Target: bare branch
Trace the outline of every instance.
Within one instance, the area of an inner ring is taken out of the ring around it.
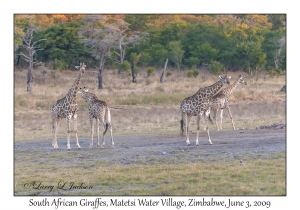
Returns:
[[[29,57],[25,55],[25,54],[21,52],[20,55],[21,55],[27,59],[29,59]]]
[[[44,41],[48,39],[41,39],[37,41],[32,44],[32,47],[37,43],[41,41]]]

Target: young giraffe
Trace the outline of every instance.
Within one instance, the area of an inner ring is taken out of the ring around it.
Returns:
[[[217,127],[218,131],[219,130],[222,129],[222,123],[223,113],[223,109],[226,108],[227,109],[231,119],[233,130],[235,130],[235,126],[234,125],[232,115],[229,106],[229,99],[231,94],[240,83],[246,85],[247,85],[247,83],[241,75],[239,75],[239,78],[231,85],[223,89],[218,93],[212,97],[210,103],[210,107],[213,113],[213,120],[215,120]],[[216,119],[217,115],[219,109],[221,109],[220,118],[220,129],[219,128],[218,124]]]
[[[210,98],[214,95],[222,88],[224,84],[230,84],[229,80],[230,80],[231,77],[226,74],[224,75],[226,76],[219,76],[220,80],[214,84],[210,86],[202,88],[201,88],[193,95],[184,99],[181,104],[180,108],[182,113],[181,128],[181,133],[183,136],[184,128],[185,126],[186,140],[187,145],[190,145],[189,136],[189,129],[190,121],[192,116],[197,116],[197,133],[196,144],[198,147],[199,143],[198,138],[199,137],[200,123],[200,119],[201,115],[205,113],[205,117],[204,117],[206,125],[206,129],[208,137],[210,144],[212,144],[209,133],[208,125],[208,121],[207,119],[209,115],[210,111],[209,106],[209,102]]]
[[[90,148],[94,147],[93,146],[93,135],[94,129],[93,120],[95,117],[97,124],[97,137],[98,141],[97,146],[98,148],[100,146],[99,129],[99,121],[101,121],[104,127],[103,138],[103,139],[101,147],[103,148],[105,144],[105,134],[109,126],[110,127],[111,143],[111,147],[114,148],[114,143],[112,133],[111,116],[109,107],[107,106],[106,102],[99,100],[95,94],[88,92],[88,89],[85,89],[85,86],[84,88],[79,90],[78,92],[86,101],[90,103],[89,106],[89,115],[91,127],[91,139]]]
[[[67,137],[67,149],[70,150],[70,131],[71,133],[70,122],[71,118],[73,119],[74,123],[74,130],[76,137],[76,144],[79,150],[81,148],[79,142],[78,143],[77,128],[77,115],[78,107],[76,101],[76,94],[78,90],[78,86],[82,75],[85,71],[86,64],[82,63],[80,65],[75,67],[80,70],[72,86],[69,90],[67,94],[64,98],[58,100],[51,108],[51,112],[53,127],[54,139],[53,137],[52,145],[54,149],[58,149],[59,148],[57,142],[57,129],[59,125],[59,122],[61,118],[66,118],[67,124],[67,130],[68,134]]]

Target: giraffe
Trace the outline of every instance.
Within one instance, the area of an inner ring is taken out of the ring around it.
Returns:
[[[72,86],[69,90],[66,96],[61,99],[57,100],[56,102],[51,108],[52,125],[54,136],[52,143],[52,145],[54,149],[58,149],[59,148],[57,142],[57,131],[59,124],[61,118],[66,118],[67,124],[67,149],[70,150],[70,135],[71,131],[70,124],[71,124],[70,120],[73,119],[74,125],[74,130],[76,137],[76,144],[79,150],[81,148],[79,142],[78,143],[77,126],[77,115],[78,107],[76,101],[76,95],[81,76],[85,71],[85,67],[87,66],[83,63],[80,63],[80,66],[76,66],[76,68],[80,70]]]
[[[97,123],[97,141],[98,139],[97,147],[99,147],[100,145],[99,130],[99,121],[101,121],[103,125],[104,128],[102,145],[101,146],[103,148],[105,144],[105,134],[109,126],[110,127],[111,143],[111,147],[114,148],[114,143],[112,133],[111,117],[110,110],[106,103],[106,102],[99,100],[95,94],[88,92],[88,89],[84,88],[79,90],[78,92],[85,100],[85,101],[90,103],[89,106],[89,114],[91,129],[91,141],[89,149],[93,147],[93,141],[94,123],[93,119],[95,118]]]
[[[208,125],[208,121],[207,118],[209,117],[210,121],[210,113],[209,102],[210,98],[214,95],[222,88],[224,84],[230,84],[230,81],[229,81],[231,77],[226,74],[223,76],[219,76],[220,80],[212,85],[207,87],[201,88],[193,95],[184,99],[182,102],[180,107],[182,115],[181,126],[181,133],[183,136],[184,128],[185,126],[186,140],[186,144],[190,146],[189,135],[189,129],[190,121],[192,116],[197,116],[197,133],[196,144],[198,147],[199,143],[198,138],[199,137],[200,123],[200,119],[202,114],[205,114],[205,117],[204,117],[206,125],[206,130],[210,144],[212,144],[209,133]]]
[[[231,119],[233,130],[235,130],[235,126],[234,125],[232,115],[229,106],[229,99],[231,94],[240,83],[246,85],[248,84],[240,74],[238,78],[233,84],[223,89],[211,98],[210,105],[213,115],[213,120],[215,120],[217,127],[218,130],[223,129],[222,128],[222,123],[223,113],[223,109],[226,108],[227,109]],[[220,129],[216,119],[217,115],[219,109],[221,109],[220,118]]]

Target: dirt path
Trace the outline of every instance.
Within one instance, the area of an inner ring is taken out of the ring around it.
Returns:
[[[186,146],[185,137],[177,135],[160,135],[152,136],[148,135],[140,136],[118,136],[114,138],[115,144],[115,149],[110,149],[110,138],[106,136],[106,148],[102,149],[95,147],[89,150],[90,139],[80,139],[81,150],[76,149],[74,137],[71,140],[71,151],[67,151],[66,143],[66,139],[59,139],[58,143],[61,149],[55,150],[51,147],[51,140],[42,140],[26,142],[15,142],[15,161],[19,163],[26,160],[23,158],[27,155],[40,155],[46,158],[54,154],[64,156],[60,158],[58,164],[76,164],[76,160],[101,161],[109,165],[114,164],[130,165],[128,164],[144,164],[167,163],[165,164],[205,161],[213,161],[220,158],[231,158],[239,160],[248,155],[258,155],[262,156],[282,152],[286,152],[286,129],[257,129],[255,130],[218,131],[210,131],[213,145],[209,145],[205,132],[201,131],[199,142],[200,146],[195,146],[195,140],[196,136],[193,132],[190,136],[191,146]]]

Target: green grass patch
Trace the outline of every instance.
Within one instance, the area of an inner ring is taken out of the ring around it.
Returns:
[[[150,165],[146,165],[137,163],[129,165],[109,165],[99,162],[87,161],[79,162],[75,165],[63,163],[55,164],[51,158],[44,164],[37,164],[32,161],[21,162],[17,161],[15,165],[15,195],[35,195],[41,193],[48,195],[59,193],[66,195],[155,195],[224,195],[228,196],[233,195],[286,195],[286,158],[284,153],[267,156],[261,159],[255,156],[250,156],[244,157],[245,165],[240,166],[238,160],[232,159],[225,161],[220,159],[212,162],[184,163],[174,164],[166,164],[159,161]],[[63,191],[57,188],[57,184],[62,181],[68,183],[73,182],[78,184],[82,183],[88,186],[93,186],[92,189]],[[25,183],[32,183],[34,182],[41,182],[45,185],[54,185],[54,189],[50,192],[45,189],[35,189],[31,186],[24,186]]]

